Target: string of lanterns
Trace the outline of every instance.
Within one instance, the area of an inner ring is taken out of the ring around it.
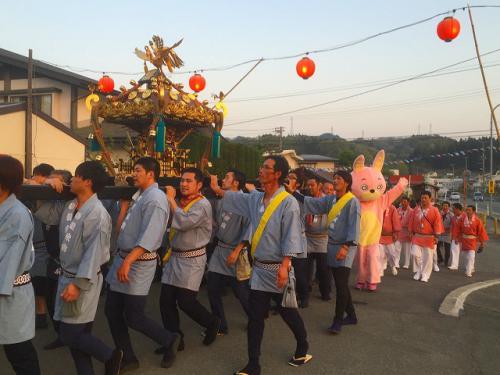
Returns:
[[[437,25],[436,32],[438,37],[445,42],[449,43],[455,39],[460,34],[460,22],[455,18],[451,16],[447,16]],[[299,77],[305,80],[307,80],[315,74],[316,68],[315,62],[307,55],[303,57],[296,63],[296,72]],[[195,72],[189,79],[189,86],[193,92],[198,93],[204,90],[206,86],[206,79],[202,74]],[[97,88],[100,93],[107,94],[113,92],[114,88],[114,80],[109,76],[103,73],[103,76],[99,79]],[[86,98],[87,107],[90,109],[93,102],[99,102],[98,98],[96,94],[93,93]],[[227,112],[227,108],[224,108],[224,112]]]

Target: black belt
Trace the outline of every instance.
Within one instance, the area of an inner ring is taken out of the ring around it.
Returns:
[[[158,258],[158,254],[155,252],[150,252],[146,251],[146,252],[142,254],[139,258],[136,259],[136,261],[148,261],[155,260]],[[118,249],[118,253],[121,258],[123,259],[127,258],[125,257],[131,252],[128,252],[128,253],[122,250]]]
[[[67,278],[75,278],[77,274],[66,270],[61,267],[60,268],[61,272],[60,274]],[[99,269],[97,273],[97,275],[101,274],[101,269]]]
[[[254,259],[253,264],[253,266],[267,270],[277,272],[279,269],[281,265],[281,262],[271,262],[261,261],[257,259]]]
[[[217,238],[217,244],[222,244],[223,246],[221,247],[230,248],[234,248],[239,244],[234,245],[227,243]]]
[[[202,256],[206,254],[206,246],[202,247],[188,250],[172,249],[172,255],[177,257],[188,258],[193,258]]]

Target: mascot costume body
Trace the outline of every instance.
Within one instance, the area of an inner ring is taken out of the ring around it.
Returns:
[[[384,150],[380,150],[375,157],[372,167],[365,167],[365,160],[363,155],[358,156],[354,161],[352,175],[352,192],[359,199],[361,207],[360,233],[357,257],[358,273],[356,289],[361,289],[366,288],[370,291],[376,291],[377,285],[381,281],[378,257],[379,253],[379,243],[383,220],[383,213],[404,191],[409,182],[404,178],[400,178],[396,186],[384,194],[386,187],[386,182],[381,172],[384,162],[385,155]]]

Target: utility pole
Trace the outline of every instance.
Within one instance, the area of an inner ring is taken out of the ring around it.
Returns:
[[[432,135],[432,123],[430,123],[429,126],[429,135]]]
[[[482,184],[481,189],[484,193],[485,177],[485,149],[484,140],[482,140]]]
[[[421,124],[419,122],[418,127],[417,135],[420,135]]]
[[[294,135],[294,130],[293,125],[294,127],[293,120],[293,116],[291,116],[290,119],[290,130],[289,134],[292,135]]]
[[[490,180],[493,180],[493,129],[494,113],[497,108],[500,107],[500,104],[497,104],[493,109],[490,116]],[[490,193],[490,201],[489,214],[492,215],[493,211],[493,193]]]
[[[331,129],[331,134],[333,137],[333,127],[332,125],[330,131]]]
[[[283,151],[283,134],[285,130],[286,129],[282,126],[275,128],[274,131],[278,136],[279,134],[279,152]]]
[[[33,148],[32,141],[32,117],[33,103],[32,82],[33,68],[32,49],[29,49],[28,64],[27,68],[28,76],[27,101],[26,111],[25,128],[25,177],[30,179],[31,175],[33,166],[32,165],[32,152]]]

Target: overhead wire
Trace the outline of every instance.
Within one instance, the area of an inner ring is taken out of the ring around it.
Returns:
[[[339,44],[331,47],[319,49],[315,49],[282,56],[253,58],[238,63],[217,67],[199,68],[194,70],[180,71],[173,72],[172,74],[191,74],[197,72],[214,72],[231,70],[249,64],[255,63],[260,60],[265,61],[278,61],[296,58],[302,56],[313,54],[318,54],[330,52],[358,45],[376,38],[389,34],[425,23],[440,17],[452,14],[459,10],[465,11],[468,6],[463,6],[435,14],[431,16],[403,25],[386,30],[355,40]],[[100,74],[103,73],[121,75],[139,75],[144,72],[131,72],[115,71],[103,69],[91,69],[79,67],[75,67],[70,65],[60,65],[42,60],[38,60],[47,64],[81,73],[87,72]],[[490,5],[471,5],[470,8],[500,8],[500,5]]]
[[[370,89],[331,100],[290,110],[246,120],[226,124],[225,127],[229,127],[243,124],[265,120],[292,114],[336,103],[375,92],[379,91],[421,78],[422,77],[442,71],[477,59],[477,57],[467,59],[438,68],[403,79],[392,82]],[[500,48],[482,54],[483,57],[500,51]]]

